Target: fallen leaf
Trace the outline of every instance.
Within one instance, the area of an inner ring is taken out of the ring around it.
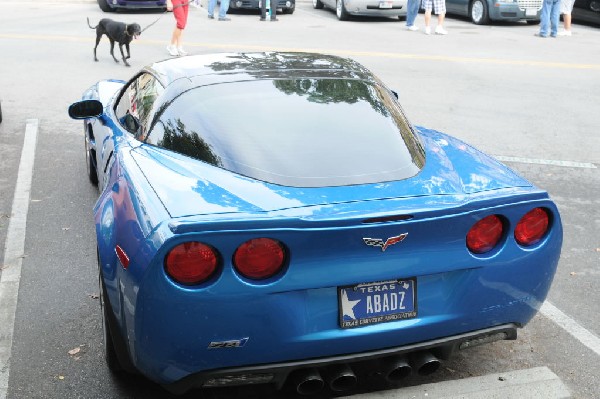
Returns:
[[[58,377],[59,380],[63,380],[66,378],[64,376],[60,375]]]
[[[570,274],[571,276],[575,276],[576,274],[576,272],[571,272]]]
[[[69,351],[68,352],[69,355],[74,355],[78,354],[81,350],[80,346],[75,348]]]
[[[88,298],[89,297],[92,299],[98,299],[99,297],[100,296],[96,293],[91,293],[93,294],[88,294]]]

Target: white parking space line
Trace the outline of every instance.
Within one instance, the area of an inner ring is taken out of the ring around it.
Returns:
[[[548,165],[568,167],[581,168],[587,168],[594,169],[598,167],[592,163],[579,162],[567,161],[556,160],[534,159],[508,156],[494,155],[494,158],[502,162],[507,162],[524,163],[533,164]]]
[[[545,301],[539,312],[554,322],[574,337],[584,345],[600,356],[600,339],[595,335],[583,327],[571,318],[550,303]]]
[[[538,367],[530,369],[491,374],[484,376],[447,381],[411,387],[352,396],[353,399],[407,399],[411,398],[446,399],[555,399],[570,398],[571,394],[567,388],[561,381],[559,377],[546,367]]]
[[[22,262],[25,255],[24,252],[26,232],[26,227],[33,173],[38,131],[38,119],[29,119],[26,124],[25,135],[18,172],[10,219],[7,232],[3,262],[0,266],[0,399],[6,399],[7,395],[15,317],[17,304]]]

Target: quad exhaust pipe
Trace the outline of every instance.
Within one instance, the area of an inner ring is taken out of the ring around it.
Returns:
[[[311,368],[297,371],[292,377],[292,381],[298,394],[303,395],[313,395],[319,392],[327,385],[332,391],[337,392],[347,391],[353,389],[357,384],[357,377],[348,364],[334,364],[319,370],[315,368]],[[407,357],[398,355],[385,358],[381,360],[379,370],[388,382],[392,383],[396,383],[407,377],[414,372],[422,376],[427,376],[437,371],[441,364],[440,360],[429,351],[422,351],[411,354]]]

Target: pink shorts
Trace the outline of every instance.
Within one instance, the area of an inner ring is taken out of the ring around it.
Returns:
[[[186,27],[188,15],[189,8],[188,1],[184,0],[172,0],[173,8],[173,13],[176,20],[177,28],[182,30]]]

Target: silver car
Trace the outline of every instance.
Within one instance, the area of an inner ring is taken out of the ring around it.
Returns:
[[[335,10],[338,20],[346,20],[351,16],[387,17],[402,18],[406,16],[407,12],[407,0],[312,0],[314,9],[321,9],[325,7]]]

